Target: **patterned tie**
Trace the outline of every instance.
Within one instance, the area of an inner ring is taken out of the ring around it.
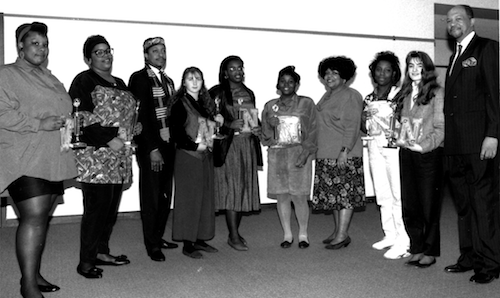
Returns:
[[[164,89],[168,96],[166,97],[170,97],[172,94],[172,90],[170,88],[168,81],[167,76],[164,71],[160,71],[161,77],[162,85],[164,88]]]

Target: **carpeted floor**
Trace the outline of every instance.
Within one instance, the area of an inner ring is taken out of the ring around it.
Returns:
[[[470,272],[463,274],[450,274],[443,271],[444,266],[454,263],[458,255],[456,216],[449,198],[445,199],[441,224],[442,236],[442,255],[435,266],[425,269],[404,267],[404,260],[387,260],[382,257],[383,252],[371,249],[371,244],[383,237],[379,221],[379,214],[375,204],[368,204],[365,211],[355,213],[350,229],[351,245],[345,249],[335,251],[325,250],[320,241],[331,233],[332,215],[314,214],[310,217],[309,234],[311,245],[308,249],[298,249],[296,240],[291,249],[283,249],[278,245],[282,240],[282,232],[274,205],[264,207],[260,214],[244,216],[240,232],[249,241],[249,252],[237,252],[227,245],[227,232],[224,215],[218,215],[216,219],[216,237],[209,243],[218,248],[220,252],[213,254],[204,253],[204,259],[195,260],[182,255],[181,249],[165,250],[166,262],[159,263],[149,260],[142,243],[141,223],[137,216],[121,217],[116,225],[111,244],[112,254],[127,254],[133,263],[122,267],[104,267],[103,279],[97,280],[88,280],[78,275],[75,270],[78,261],[79,245],[79,223],[51,224],[43,262],[42,272],[47,279],[63,288],[59,292],[44,294],[47,298],[122,297],[288,297],[424,297],[500,297],[500,279],[488,285],[477,285],[469,282]],[[19,297],[19,281],[20,275],[14,251],[15,227],[0,228],[0,298]],[[171,231],[169,222],[165,238],[170,241]],[[294,225],[295,234],[298,228]]]

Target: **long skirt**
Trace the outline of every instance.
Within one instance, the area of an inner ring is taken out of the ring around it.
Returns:
[[[174,165],[175,189],[174,207],[173,214],[173,240],[182,241],[210,240],[215,234],[214,182],[213,167],[213,159],[211,153],[204,154],[201,159],[194,156],[184,151],[178,149],[176,153],[176,157]]]

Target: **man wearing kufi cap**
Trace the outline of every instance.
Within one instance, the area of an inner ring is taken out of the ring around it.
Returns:
[[[160,248],[177,248],[177,244],[168,242],[162,239],[165,229],[170,209],[172,193],[173,166],[175,150],[174,144],[170,140],[169,119],[173,96],[174,88],[173,82],[164,72],[166,64],[166,49],[164,39],[159,37],[145,39],[143,46],[145,62],[145,67],[131,75],[129,83],[130,90],[140,102],[139,117],[138,121],[142,124],[142,132],[135,139],[138,146],[137,151],[137,159],[140,170],[139,187],[141,212],[144,240],[147,252],[151,259],[155,261],[165,261],[165,257]]]

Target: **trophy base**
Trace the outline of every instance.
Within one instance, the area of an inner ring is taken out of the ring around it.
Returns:
[[[221,140],[226,138],[227,136],[220,134],[215,134],[214,136],[213,134],[213,139]]]
[[[87,147],[87,144],[83,142],[75,142],[70,144],[70,148],[75,149],[73,150],[79,149],[83,149]]]
[[[371,140],[375,139],[371,136],[364,136],[360,138],[365,141]]]

